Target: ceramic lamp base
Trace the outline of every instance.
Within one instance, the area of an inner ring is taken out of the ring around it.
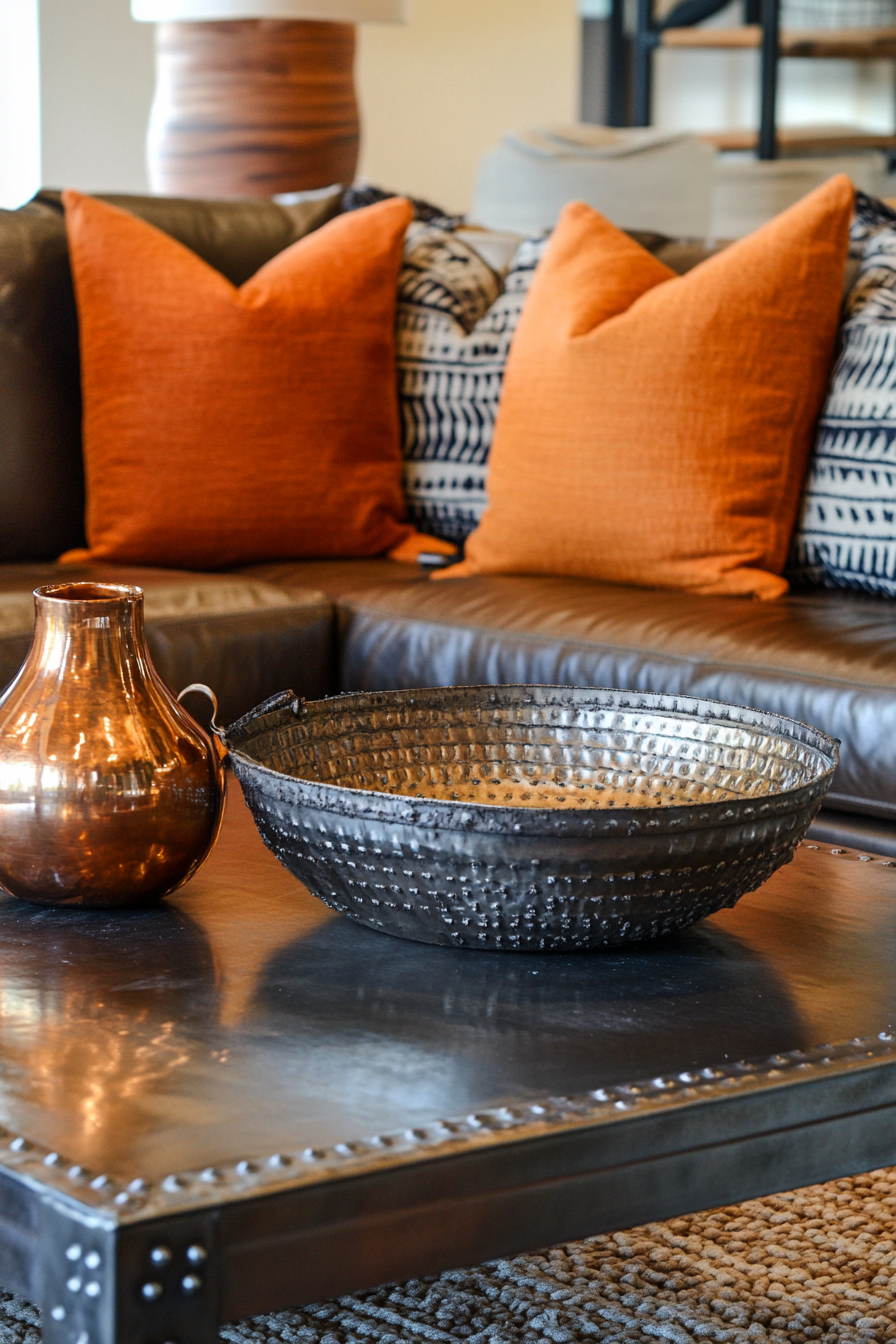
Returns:
[[[200,197],[260,197],[354,181],[358,155],[359,125],[354,79],[355,28],[352,24],[295,20],[239,20],[218,22],[158,23],[156,42],[157,80],[148,136],[148,161],[151,186],[154,193]]]

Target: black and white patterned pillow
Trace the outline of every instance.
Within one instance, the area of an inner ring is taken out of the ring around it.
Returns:
[[[793,578],[832,587],[850,587],[896,597],[896,212],[858,192],[849,251],[860,260],[857,279],[845,302],[838,354],[811,461],[792,550]]]
[[[475,529],[485,508],[487,463],[507,356],[534,270],[547,244],[543,238],[522,243],[503,281],[468,242],[442,229],[419,222],[410,226],[399,283],[397,317],[397,364],[405,465],[405,491],[410,519],[423,532],[460,544]]]

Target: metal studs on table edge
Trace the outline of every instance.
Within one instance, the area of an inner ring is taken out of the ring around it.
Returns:
[[[187,1260],[192,1264],[196,1265],[204,1263],[207,1258],[207,1251],[201,1244],[194,1244],[189,1246],[186,1252]]]
[[[172,1251],[167,1245],[158,1245],[151,1249],[149,1257],[153,1264],[159,1266],[166,1266],[172,1261]]]
[[[896,859],[888,858],[882,858],[873,854],[855,851],[843,846],[834,846],[828,849],[819,843],[806,840],[802,840],[800,847],[811,850],[820,851],[836,857],[854,858],[863,863],[876,863],[885,868],[896,868]]]
[[[202,1285],[202,1280],[197,1274],[188,1274],[182,1279],[181,1284],[182,1290],[189,1295],[193,1295],[201,1289]]]
[[[340,1143],[328,1150],[309,1148],[296,1155],[274,1153],[265,1162],[269,1169],[289,1168],[299,1156],[307,1163],[347,1161],[379,1149],[437,1141],[494,1134],[533,1121],[562,1122],[571,1112],[582,1117],[594,1113],[595,1105],[623,1112],[674,1095],[687,1100],[696,1095],[695,1086],[706,1082],[728,1087],[779,1077],[785,1070],[829,1066],[840,1060],[850,1060],[859,1049],[862,1059],[872,1059],[882,1045],[892,1045],[893,1033],[883,1031],[876,1036],[814,1048],[810,1051],[793,1050],[764,1060],[741,1061],[719,1068],[707,1068],[609,1088],[598,1088],[574,1098],[554,1097],[513,1110],[504,1106],[451,1120],[435,1120],[425,1129],[409,1129],[364,1140]],[[234,1165],[229,1176],[210,1167],[203,1172],[171,1173],[160,1185],[168,1195],[187,1190],[198,1175],[207,1182],[214,1176],[215,1182],[256,1176],[258,1185],[264,1181],[264,1159],[243,1159]],[[92,1178],[90,1186],[109,1197],[116,1186],[107,1177]],[[145,1196],[152,1188],[143,1178],[134,1178],[126,1189],[136,1196]],[[77,1163],[65,1173],[70,1181],[80,1183],[91,1177]],[[17,1152],[26,1152],[35,1146],[20,1136],[10,1142]],[[40,1149],[24,1162],[46,1164],[47,1150]],[[83,1249],[75,1242],[65,1252],[70,1261],[79,1258]],[[152,1282],[142,1287],[146,1300],[155,1300]],[[122,1191],[109,1200],[120,1205],[128,1199],[129,1195]],[[885,862],[896,868],[896,860]]]
[[[147,1302],[154,1302],[158,1300],[162,1297],[164,1290],[162,1285],[155,1281],[150,1281],[143,1284],[141,1288],[141,1295]]]
[[[300,1155],[305,1162],[318,1162],[328,1159],[349,1160],[372,1148],[392,1147],[396,1141],[416,1145],[432,1140],[432,1129],[440,1129],[450,1138],[465,1130],[471,1134],[495,1133],[514,1126],[517,1121],[559,1119],[566,1111],[586,1112],[596,1103],[620,1111],[630,1111],[642,1103],[674,1094],[693,1096],[693,1084],[735,1085],[768,1077],[778,1077],[785,1068],[804,1069],[814,1065],[829,1065],[834,1059],[821,1053],[833,1049],[825,1046],[809,1052],[796,1050],[755,1061],[740,1061],[722,1068],[707,1067],[675,1076],[659,1076],[642,1083],[595,1089],[581,1098],[551,1098],[549,1104],[530,1103],[522,1110],[514,1112],[505,1107],[468,1115],[460,1121],[433,1121],[429,1130],[407,1129],[395,1135],[379,1135],[363,1143],[347,1142],[336,1144],[331,1150],[305,1149]],[[838,1052],[842,1055],[846,1049],[871,1044],[876,1040],[888,1044],[894,1037],[881,1032],[877,1038],[843,1043]],[[294,1157],[277,1152],[267,1159],[268,1168],[280,1169],[292,1165]],[[240,1176],[248,1176],[259,1172],[258,1164],[243,1159],[233,1168]],[[177,1181],[187,1184],[187,1178],[169,1177],[166,1183]]]

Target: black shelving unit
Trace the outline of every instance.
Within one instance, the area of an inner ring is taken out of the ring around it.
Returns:
[[[660,21],[654,17],[654,0],[637,0],[636,25],[633,37],[627,37],[625,25],[625,0],[612,0],[608,40],[607,123],[613,126],[649,126],[652,121],[653,85],[653,57],[669,30],[692,27],[714,16],[728,6],[729,0],[682,0]],[[760,159],[774,159],[778,153],[776,113],[780,30],[780,0],[744,0],[744,23],[761,25],[761,110],[757,153]]]

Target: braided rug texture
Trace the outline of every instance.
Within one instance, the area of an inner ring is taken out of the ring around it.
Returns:
[[[534,1254],[384,1287],[312,1306],[249,1319],[222,1328],[221,1339],[229,1344],[554,1344],[602,1341],[630,1344],[697,1344],[796,1344],[896,1340],[896,1167],[562,1246]],[[39,1316],[33,1305],[5,1293],[0,1298],[0,1344],[40,1344]]]

